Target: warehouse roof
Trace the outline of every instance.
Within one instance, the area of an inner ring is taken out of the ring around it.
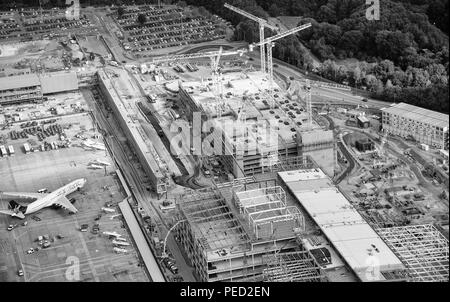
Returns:
[[[32,86],[36,86],[40,85],[39,77],[35,74],[25,74],[23,75],[12,76],[4,77],[0,77],[0,84],[1,90],[6,89],[4,90],[23,88]]]
[[[326,189],[323,182],[316,188],[301,185],[311,182],[317,183],[318,179],[330,179],[318,169],[305,169],[302,170],[278,173],[281,178],[293,194],[317,224],[339,253],[359,278],[363,281],[378,281],[387,280],[382,273],[397,270],[404,270],[405,268],[400,260],[356,210],[342,193],[334,186],[330,182],[330,186]],[[378,265],[380,274],[369,274],[373,269],[370,265]]]
[[[387,108],[382,109],[383,112],[385,112],[403,117],[407,119],[410,119],[433,125],[438,127],[445,128],[449,128],[449,115],[430,110],[408,104],[404,103],[399,103]]]
[[[359,116],[358,119],[360,122],[365,123],[369,122],[369,119],[367,117],[363,116]]]
[[[42,86],[42,90],[43,94],[48,94],[62,92],[67,91],[78,90],[78,81],[76,73],[71,72],[69,73],[57,73],[47,74],[40,76],[40,81]]]

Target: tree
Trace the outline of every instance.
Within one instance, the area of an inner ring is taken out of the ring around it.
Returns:
[[[274,3],[270,6],[270,7],[268,11],[269,15],[273,17],[276,17],[280,15],[280,10],[278,6]]]
[[[361,31],[357,30],[352,30],[344,33],[341,38],[341,42],[340,44],[342,49],[346,50],[348,52],[348,56],[351,57],[358,52],[361,48],[361,44],[364,40],[364,37]]]
[[[405,49],[412,46],[415,46],[414,42],[411,40],[409,35],[401,32],[402,31],[392,31],[384,30],[378,32],[375,39],[377,50],[378,55],[383,58],[389,58],[390,60],[397,61],[402,54]]]
[[[147,22],[147,18],[145,14],[139,14],[137,18],[137,22],[142,25],[146,23]]]
[[[120,18],[124,15],[125,11],[126,10],[122,7],[119,7],[117,11],[118,17]]]
[[[357,66],[353,69],[352,73],[352,77],[355,84],[357,87],[360,83],[362,78],[362,72],[359,66]]]

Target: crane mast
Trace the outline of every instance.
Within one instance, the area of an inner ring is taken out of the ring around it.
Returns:
[[[268,73],[270,86],[269,90],[272,91],[273,87],[273,62],[272,49],[274,46],[274,41],[281,39],[285,37],[296,33],[300,31],[308,28],[311,27],[311,23],[308,23],[303,25],[299,26],[278,34],[274,36],[264,39],[264,40],[257,43],[254,43],[249,46],[249,50],[252,51],[255,47],[260,46],[262,49],[266,44],[267,46],[267,51]]]
[[[225,7],[233,11],[254,21],[258,23],[259,27],[260,42],[264,41],[265,37],[264,38],[265,34],[264,32],[265,28],[268,28],[277,32],[279,31],[278,27],[271,25],[265,20],[261,18],[255,16],[243,10],[233,6],[225,2],[224,7]],[[260,49],[261,65],[261,70],[262,72],[266,72],[268,65],[269,62],[266,63],[266,56],[265,49],[264,45],[261,45]]]

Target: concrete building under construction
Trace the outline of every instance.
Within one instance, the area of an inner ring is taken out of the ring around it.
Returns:
[[[252,178],[248,177],[220,187],[192,192],[179,199],[178,206],[182,221],[177,228],[177,236],[192,263],[199,280],[204,282],[225,281],[269,281],[275,278],[283,281],[283,271],[277,271],[275,265],[279,257],[296,257],[296,264],[290,264],[290,268],[297,272],[290,281],[320,281],[324,278],[320,267],[312,256],[306,250],[300,250],[296,238],[304,229],[304,218],[298,208],[286,205],[286,194],[282,188],[271,183],[257,182]],[[246,182],[245,186],[239,185]]]
[[[123,94],[125,90],[119,93],[120,87],[116,87],[109,74],[103,70],[99,70],[98,73],[99,86],[103,94],[118,120],[121,127],[126,134],[130,142],[132,147],[150,180],[154,190],[160,195],[165,193],[169,184],[168,169],[164,162],[157,153],[154,146],[150,140],[145,139],[146,135],[144,130],[140,123],[137,121],[138,111],[136,103],[132,102],[128,103],[124,103]],[[128,78],[124,79],[120,78],[127,76],[125,72],[117,70],[115,74],[118,78],[116,77],[117,85],[128,85],[129,82]],[[146,126],[151,127],[148,123]]]
[[[219,151],[229,170],[238,178],[263,173],[267,167],[276,163],[280,157],[311,156],[330,177],[334,174],[335,153],[333,131],[324,129],[315,122],[302,106],[300,102],[293,101],[274,83],[273,89],[269,90],[265,74],[258,72],[232,72],[221,76],[219,88],[209,80],[198,82],[180,82],[179,89],[184,109],[191,121],[195,112],[201,113],[203,122],[207,122],[219,131],[210,134],[221,146]]]

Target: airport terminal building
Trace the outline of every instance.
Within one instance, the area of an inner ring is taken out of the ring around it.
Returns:
[[[4,77],[0,77],[0,105],[5,105],[16,104],[26,102],[41,101],[45,95],[75,90],[78,90],[78,81],[76,73],[72,72],[66,72],[62,73],[34,74],[17,75]]]

